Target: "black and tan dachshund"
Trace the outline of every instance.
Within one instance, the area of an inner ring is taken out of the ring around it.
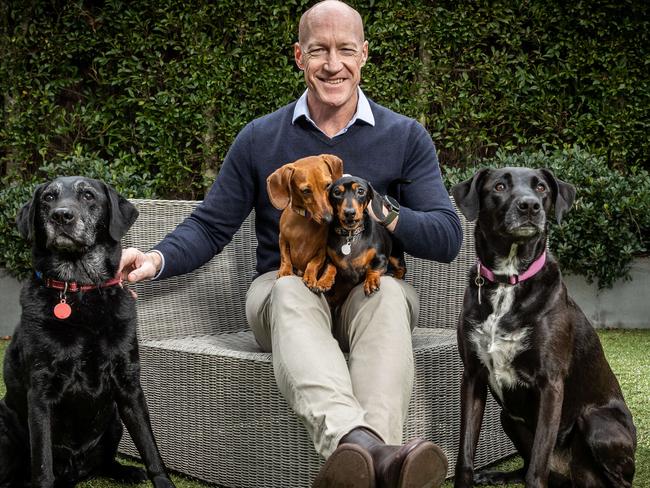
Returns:
[[[135,301],[116,276],[121,253],[120,240],[137,218],[137,209],[112,188],[100,181],[81,177],[63,177],[38,186],[31,201],[22,207],[17,220],[20,233],[32,242],[33,266],[38,273],[25,283],[21,294],[22,316],[6,352],[4,364],[5,397],[0,402],[0,488],[30,488],[74,487],[77,482],[93,476],[106,476],[123,482],[139,483],[149,478],[156,488],[174,487],[166,472],[152,433],[145,397],[140,386]],[[148,470],[119,464],[115,458],[122,433],[123,420]]]
[[[331,305],[338,306],[343,302],[353,287],[363,282],[365,295],[369,295],[380,289],[380,278],[389,270],[398,280],[403,278],[406,270],[403,260],[391,255],[392,241],[389,231],[369,216],[366,210],[375,193],[369,182],[361,178],[347,175],[333,182],[329,195],[335,217],[329,229],[327,245],[328,258],[333,262],[337,269],[335,282],[328,299]]]

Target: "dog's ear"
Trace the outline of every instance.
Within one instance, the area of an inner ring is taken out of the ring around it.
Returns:
[[[330,169],[330,173],[332,176],[333,181],[337,180],[343,176],[343,161],[338,157],[334,155],[328,154],[322,154],[321,156]]]
[[[563,216],[569,211],[575,199],[576,194],[576,190],[574,186],[556,178],[553,172],[547,168],[541,169],[541,171],[551,188],[557,223],[561,224]]]
[[[291,200],[290,195],[290,183],[295,168],[294,168],[293,164],[287,164],[274,171],[267,179],[267,191],[270,200],[274,207],[279,210],[283,210],[289,205]]]
[[[477,172],[469,179],[457,184],[452,187],[451,192],[455,202],[465,217],[470,221],[475,220],[478,216],[480,208],[480,201],[479,190],[481,182],[489,169],[483,168]]]
[[[104,191],[108,199],[109,226],[108,228],[110,237],[115,241],[119,242],[136,220],[139,214],[135,206],[120,194],[111,186],[101,182],[104,187]]]
[[[368,203],[372,201],[375,195],[375,194],[379,195],[369,181],[368,180],[367,186],[367,190],[366,197],[365,201]]]
[[[34,238],[36,222],[36,215],[41,194],[48,183],[44,183],[37,186],[35,189],[31,200],[24,204],[19,211],[16,218],[17,227],[22,237],[30,241]]]

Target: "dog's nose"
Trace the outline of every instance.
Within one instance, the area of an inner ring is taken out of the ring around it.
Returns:
[[[354,217],[356,214],[356,210],[353,208],[344,208],[343,212],[345,217],[348,218]]]
[[[533,215],[537,214],[541,210],[541,206],[539,201],[532,197],[521,197],[516,203],[519,210],[523,213],[527,213]]]
[[[61,224],[69,224],[75,220],[75,214],[70,209],[66,208],[56,208],[52,213],[51,217],[56,223]]]

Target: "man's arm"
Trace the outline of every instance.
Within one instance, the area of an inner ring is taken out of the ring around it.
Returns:
[[[408,146],[410,150],[405,159],[402,174],[403,178],[410,180],[410,184],[402,186],[399,216],[394,222],[393,233],[405,251],[416,257],[443,262],[451,262],[459,252],[462,241],[462,229],[459,218],[450,202],[449,195],[442,181],[436,150],[431,138],[423,126],[413,120],[409,135]]]
[[[238,135],[227,154],[218,176],[205,198],[189,216],[149,252],[144,253],[134,248],[126,249],[123,253],[120,265],[120,275],[132,282],[150,278],[161,279],[190,272],[200,267],[221,251],[230,241],[252,209],[254,200],[255,184],[250,158],[250,149],[252,125],[248,124]]]

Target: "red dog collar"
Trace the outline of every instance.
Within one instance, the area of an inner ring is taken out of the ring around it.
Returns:
[[[61,291],[60,298],[60,302],[54,306],[53,311],[54,316],[61,320],[67,319],[72,313],[72,309],[67,302],[66,295],[67,292],[81,292],[114,286],[118,285],[122,287],[122,279],[118,277],[110,279],[98,285],[86,285],[80,284],[74,281],[66,282],[43,277],[42,273],[37,271],[35,276],[44,282],[42,283],[48,288],[56,289]]]
[[[65,282],[43,277],[40,273],[37,273],[37,277],[41,279],[46,287],[59,290],[66,292],[81,292],[114,286],[122,284],[122,279],[118,277],[110,279],[98,285],[86,285],[80,284],[74,281]]]

